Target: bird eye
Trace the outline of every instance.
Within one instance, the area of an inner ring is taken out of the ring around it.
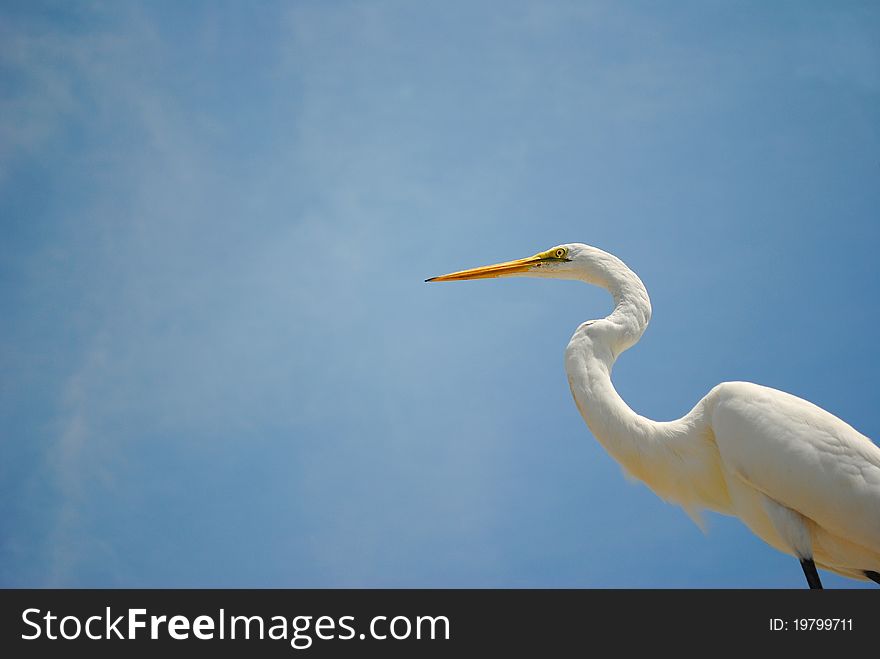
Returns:
[[[560,248],[555,251],[555,254],[556,258],[561,258],[565,256],[565,250],[561,248]]]

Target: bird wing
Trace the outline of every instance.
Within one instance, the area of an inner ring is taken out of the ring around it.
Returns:
[[[724,466],[777,502],[796,511],[838,536],[875,551],[880,551],[880,449],[868,438],[837,417],[809,402],[787,393],[751,383],[734,382],[721,385],[713,391],[715,398],[711,414],[712,431]]]

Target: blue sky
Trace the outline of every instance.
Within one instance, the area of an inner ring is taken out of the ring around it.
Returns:
[[[607,294],[573,282],[510,280],[427,286],[426,276],[531,254],[561,242],[586,242],[616,253],[640,274],[653,298],[654,318],[641,343],[621,358],[615,370],[616,387],[636,411],[659,420],[681,416],[717,382],[744,378],[790,391],[827,408],[872,438],[880,437],[877,400],[880,174],[880,8],[872,2],[375,2],[188,3],[6,2],[0,8],[0,484],[0,582],[3,586],[532,587],[803,587],[799,564],[755,539],[737,520],[711,514],[706,536],[680,511],[627,479],[592,437],[571,401],[562,365],[563,347],[579,322],[608,313]],[[827,587],[860,585],[823,573]]]

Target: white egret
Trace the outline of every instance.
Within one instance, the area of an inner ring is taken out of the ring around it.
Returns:
[[[577,243],[561,245],[527,258],[446,274],[426,281],[447,281],[516,276],[578,280],[607,289],[614,299],[614,311],[604,319],[586,321],[577,328],[565,350],[565,367],[574,401],[594,436],[631,476],[642,481],[660,497],[683,507],[694,519],[703,508],[739,517],[756,535],[775,548],[799,559],[810,588],[822,588],[817,566],[853,579],[880,581],[880,447],[834,415],[794,395],[749,382],[725,382],[714,388],[678,421],[656,422],[635,413],[621,398],[611,382],[612,367],[619,355],[638,341],[650,321],[651,304],[642,280],[617,257],[592,246]]]

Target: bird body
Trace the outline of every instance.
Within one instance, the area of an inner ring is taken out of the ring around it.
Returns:
[[[851,578],[880,580],[880,448],[841,419],[807,401],[785,392],[748,382],[726,382],[716,386],[682,418],[661,423],[635,413],[618,394],[611,380],[613,365],[620,354],[638,341],[651,319],[651,303],[642,281],[620,259],[595,247],[576,243],[560,246],[525,259],[453,273],[427,281],[437,281],[512,276],[576,279],[608,289],[615,302],[611,315],[579,325],[565,350],[565,367],[574,401],[593,435],[630,476],[642,481],[663,499],[682,506],[696,521],[703,509],[739,517],[758,537],[777,549],[799,558],[811,587],[821,587],[815,565]]]

